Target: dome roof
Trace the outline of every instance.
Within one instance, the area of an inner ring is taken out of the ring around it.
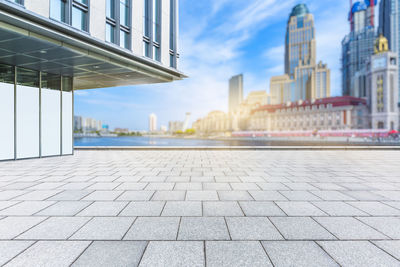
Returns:
[[[308,7],[304,4],[298,4],[293,8],[291,13],[290,16],[291,17],[295,16],[300,17],[305,16],[305,15],[310,13]]]

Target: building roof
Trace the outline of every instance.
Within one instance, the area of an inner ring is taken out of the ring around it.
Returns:
[[[285,109],[304,107],[316,105],[325,105],[332,104],[333,107],[347,106],[352,105],[350,106],[366,105],[366,99],[349,96],[340,96],[338,97],[334,97],[324,98],[318,99],[314,101],[306,101],[290,102],[286,104],[270,105],[263,106],[257,109],[252,110],[252,114],[256,112],[263,111],[267,111],[272,113],[276,111],[276,110]]]
[[[291,17],[295,16],[300,17],[305,16],[305,15],[310,13],[308,7],[307,8],[306,4],[298,4],[293,8],[291,13],[290,16]]]

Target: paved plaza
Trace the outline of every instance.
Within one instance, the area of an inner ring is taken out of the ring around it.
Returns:
[[[0,162],[0,265],[13,266],[254,266],[400,266],[400,151],[288,151],[76,151],[75,156],[6,162]]]

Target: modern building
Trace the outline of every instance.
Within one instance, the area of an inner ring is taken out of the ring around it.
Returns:
[[[73,129],[74,125],[73,106],[73,95],[75,90],[155,83],[171,82],[186,77],[177,68],[179,55],[178,50],[178,0],[12,0],[0,0],[0,120],[2,124],[0,135],[0,160],[19,159],[73,154]]]
[[[233,76],[229,81],[229,113],[235,112],[235,111],[243,101],[243,75],[241,74],[239,75]]]
[[[299,101],[276,105],[268,105],[260,107],[252,111],[250,122],[249,130],[256,131],[303,131],[326,130],[339,130],[362,129],[366,129],[369,122],[369,114],[366,99],[358,98],[347,96],[343,97],[334,97],[314,100],[312,101]]]
[[[399,70],[398,65],[398,57],[397,53],[389,51],[389,44],[387,39],[382,35],[376,40],[375,47],[375,53],[371,58],[367,65],[368,70],[367,89],[371,120],[371,128],[375,129],[399,130],[399,112],[398,101],[399,91],[397,79]]]
[[[244,103],[248,104],[249,105],[257,105],[255,104],[263,105],[267,105],[271,103],[271,101],[270,94],[269,94],[265,91],[251,91],[248,95],[244,101]]]
[[[270,90],[272,103],[279,104],[289,101],[309,100],[326,97],[330,97],[330,71],[327,67],[327,65],[320,62],[317,65],[316,54],[316,41],[313,15],[309,12],[308,7],[304,4],[300,4],[295,6],[289,16],[286,33],[285,44],[285,75],[272,77],[270,83]]]
[[[398,63],[400,60],[400,0],[381,0],[380,7],[379,26],[378,33],[383,35],[388,41],[389,45],[389,49],[393,52],[397,53],[398,57]],[[399,72],[398,81],[398,86],[400,89],[400,74]],[[399,96],[399,102],[400,100],[400,94]]]
[[[342,94],[357,97],[366,97],[365,83],[366,75],[366,64],[370,57],[374,51],[374,44],[376,36],[374,25],[375,7],[377,4],[377,0],[358,0],[352,4],[349,17],[350,27],[350,33],[343,38],[342,45]]]
[[[189,128],[190,118],[191,118],[191,114],[190,112],[186,112],[185,116],[185,120],[183,125],[183,129],[181,130],[185,131]]]
[[[157,116],[153,113],[149,115],[149,131],[150,133],[155,132],[156,132],[158,128],[157,127]]]
[[[171,133],[175,133],[179,131],[183,131],[184,126],[184,122],[182,121],[171,121],[169,122],[168,131]]]

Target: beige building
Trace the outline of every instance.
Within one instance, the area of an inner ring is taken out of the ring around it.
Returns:
[[[227,132],[231,131],[232,127],[232,117],[222,111],[212,111],[205,117],[194,122],[192,127],[194,128],[197,133],[206,134],[211,134]]]
[[[330,98],[319,99],[312,101],[300,101],[292,103],[273,105],[269,105],[261,107],[252,111],[250,122],[249,130],[256,131],[287,131],[332,130],[364,129],[368,128],[369,116],[366,100],[361,98],[349,97],[334,97]]]

